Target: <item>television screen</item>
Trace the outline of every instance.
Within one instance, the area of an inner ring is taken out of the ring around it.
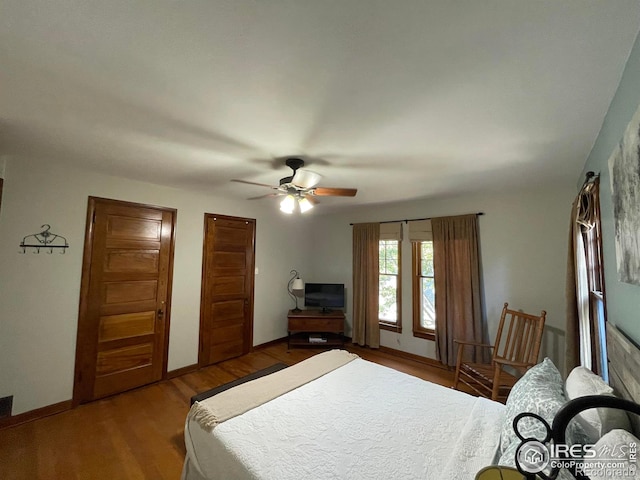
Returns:
[[[332,308],[344,308],[344,284],[314,283],[305,283],[305,306],[310,307],[318,307],[324,310]]]

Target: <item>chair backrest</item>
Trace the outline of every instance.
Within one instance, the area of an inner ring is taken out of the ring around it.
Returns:
[[[493,351],[493,359],[498,358],[510,361],[526,363],[527,367],[518,370],[525,370],[538,362],[538,358],[546,316],[546,312],[543,310],[540,316],[533,315],[513,310],[508,309],[508,303],[505,303],[502,312]]]

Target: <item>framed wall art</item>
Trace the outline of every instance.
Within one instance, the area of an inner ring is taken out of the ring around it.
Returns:
[[[609,165],[615,228],[615,246],[618,277],[621,282],[640,285],[640,106],[628,126],[622,139],[612,154],[609,159]]]

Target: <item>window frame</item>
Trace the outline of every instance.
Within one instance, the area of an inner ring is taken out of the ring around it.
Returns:
[[[413,317],[413,336],[430,340],[436,340],[435,330],[422,327],[420,320],[422,306],[421,303],[421,278],[433,278],[435,286],[435,277],[429,276],[425,276],[421,274],[421,259],[422,255],[421,248],[422,243],[429,241],[434,242],[431,240],[412,241],[412,295]]]
[[[378,309],[378,321],[380,329],[400,333],[402,332],[402,301],[401,303],[402,295],[402,240],[384,239],[379,240],[379,245],[384,242],[397,242],[398,260],[397,258],[398,270],[396,276],[397,279],[396,284],[396,305],[397,321],[393,322],[380,318],[380,309]],[[380,282],[380,276],[382,273],[379,265],[378,272],[378,286]],[[395,275],[385,273],[382,275]]]

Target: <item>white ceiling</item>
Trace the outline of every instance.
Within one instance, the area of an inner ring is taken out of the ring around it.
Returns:
[[[640,26],[640,0],[328,0],[126,1],[0,0],[0,155],[29,155],[87,165],[99,171],[184,188],[206,188],[242,198],[268,193],[267,189],[229,182],[233,178],[272,184],[291,172],[277,159],[287,155],[305,155],[309,169],[325,175],[320,186],[357,187],[357,198],[324,199],[323,206],[337,207],[542,183],[575,184],[601,126]]]

